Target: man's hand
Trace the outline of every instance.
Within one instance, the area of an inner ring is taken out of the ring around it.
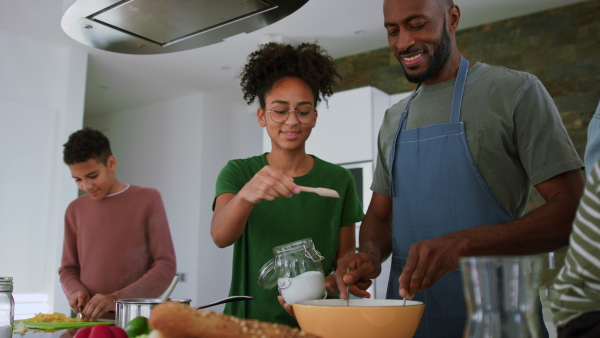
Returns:
[[[438,279],[458,267],[460,256],[505,255],[528,255],[555,250],[567,244],[573,221],[585,182],[581,169],[574,169],[555,176],[537,185],[536,188],[545,200],[545,204],[521,217],[509,222],[475,227],[455,232],[429,240],[418,242],[411,246],[407,263],[399,279],[400,289],[398,294],[402,297],[413,298],[416,292],[420,292],[433,285]]]
[[[100,316],[110,311],[115,311],[115,298],[109,295],[96,294],[86,305],[82,312],[84,322],[85,321],[97,321]]]
[[[450,272],[458,268],[463,240],[454,238],[457,236],[448,235],[415,243],[411,246],[406,264],[403,268],[402,273],[399,278],[399,296],[412,299],[417,292],[421,292],[430,287],[440,278]]]
[[[90,296],[88,291],[86,290],[80,290],[75,292],[71,295],[71,296],[69,300],[69,305],[73,311],[74,313],[78,313],[79,309],[77,308],[81,308],[83,309],[89,301],[90,300]]]
[[[377,277],[381,271],[381,262],[375,256],[362,252],[357,253],[350,253],[338,260],[338,264],[334,274],[337,288],[340,294],[343,299],[348,299],[348,294],[346,289],[346,285],[350,284],[350,293],[361,298],[370,298],[371,295],[366,290],[372,283],[371,279]],[[347,271],[349,267],[351,271]]]

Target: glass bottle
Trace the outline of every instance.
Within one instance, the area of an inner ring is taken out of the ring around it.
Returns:
[[[14,317],[14,300],[12,295],[13,287],[12,277],[0,277],[0,326],[13,325]]]

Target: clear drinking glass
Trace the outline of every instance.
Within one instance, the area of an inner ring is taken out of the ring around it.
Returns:
[[[475,338],[520,338],[541,337],[541,324],[539,318],[538,298],[539,294],[538,289],[541,265],[539,257],[533,256],[499,256],[497,257],[463,257],[460,261],[465,296],[468,314],[464,337]]]

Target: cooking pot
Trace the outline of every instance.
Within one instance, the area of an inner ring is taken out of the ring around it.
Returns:
[[[159,298],[132,298],[128,299],[120,299],[115,301],[117,304],[115,325],[119,327],[124,328],[127,323],[138,316],[149,318],[151,311],[154,307],[163,301]],[[202,309],[216,305],[231,302],[245,300],[253,300],[253,298],[249,296],[232,296],[194,308]],[[188,299],[167,299],[169,301],[182,303],[189,306],[192,300]]]
[[[115,325],[119,327],[124,328],[127,323],[138,316],[143,316],[149,319],[152,308],[161,303],[161,298],[130,298],[128,299],[120,299],[115,301],[117,305],[116,312]],[[191,301],[190,299],[169,299],[169,301],[182,303],[190,306]]]

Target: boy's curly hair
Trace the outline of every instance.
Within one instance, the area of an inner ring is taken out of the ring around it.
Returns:
[[[69,165],[88,161],[90,159],[94,159],[100,163],[107,164],[108,157],[112,155],[109,139],[101,132],[91,128],[87,127],[71,134],[68,139],[67,143],[64,144],[63,157],[65,164]]]
[[[333,60],[328,53],[315,43],[302,43],[294,45],[271,42],[261,45],[260,49],[250,54],[241,74],[241,85],[245,101],[250,104],[258,97],[260,107],[265,109],[265,97],[276,82],[285,77],[295,77],[304,81],[311,90],[315,99],[315,107],[323,99],[333,94],[333,87],[342,77],[337,71]]]

